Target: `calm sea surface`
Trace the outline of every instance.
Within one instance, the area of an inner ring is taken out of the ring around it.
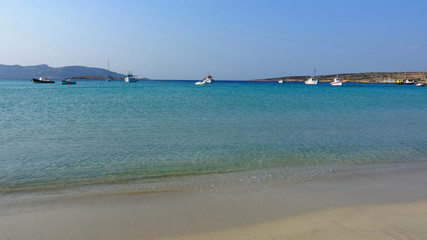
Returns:
[[[299,169],[303,172],[314,172],[318,169],[342,169],[375,164],[411,164],[427,162],[427,88],[386,84],[355,84],[348,83],[341,87],[333,87],[324,82],[316,86],[308,86],[302,83],[250,82],[236,82],[218,81],[208,86],[195,86],[193,81],[143,81],[129,84],[122,81],[101,81],[81,80],[74,86],[55,84],[35,84],[27,80],[0,80],[0,192],[77,186],[159,182],[201,175],[210,176],[214,173],[238,173],[242,175],[259,171],[260,177],[269,169]]]

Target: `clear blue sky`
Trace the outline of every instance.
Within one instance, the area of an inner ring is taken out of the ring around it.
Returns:
[[[209,72],[217,79],[250,79],[294,75],[310,75],[316,66],[318,74],[382,71],[397,71],[400,62],[400,70],[417,71],[424,71],[427,63],[427,0],[394,1],[362,0],[354,1],[314,0],[284,1],[266,0],[253,1],[247,0],[124,0],[120,1],[94,0],[54,0],[14,1],[0,0],[0,64],[38,65],[45,64],[55,67],[78,65],[107,68],[107,60],[110,59],[110,70],[122,73],[132,70],[134,74],[155,79],[200,79]]]

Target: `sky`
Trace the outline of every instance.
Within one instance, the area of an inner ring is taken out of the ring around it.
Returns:
[[[139,76],[154,79],[201,79],[209,73],[219,80],[241,80],[300,75],[312,75],[315,68],[318,75],[363,72],[385,72],[408,71],[425,71],[427,62],[427,0],[388,1],[368,0],[297,0],[123,0],[119,1],[99,0],[12,0],[0,0],[0,64],[24,66],[46,64],[53,67],[72,66],[84,66],[106,68],[109,60],[111,71],[125,74],[130,71]]]

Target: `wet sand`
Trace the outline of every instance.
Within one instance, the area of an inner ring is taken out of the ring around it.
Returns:
[[[63,197],[40,200],[5,201],[4,196],[0,197],[0,239],[107,239],[340,239],[423,239],[427,234],[427,169],[396,171],[378,174],[364,174],[318,179],[302,183],[292,184],[282,182],[254,185],[245,185],[213,191],[184,191],[176,192],[111,194],[75,197]]]

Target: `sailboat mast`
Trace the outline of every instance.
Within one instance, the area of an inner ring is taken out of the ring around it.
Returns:
[[[407,65],[405,63],[405,79],[407,78],[407,74],[406,76],[407,72]]]
[[[106,81],[108,81],[110,77],[110,72],[109,59],[107,61],[107,74]]]
[[[400,78],[400,63],[398,63],[398,78]]]

